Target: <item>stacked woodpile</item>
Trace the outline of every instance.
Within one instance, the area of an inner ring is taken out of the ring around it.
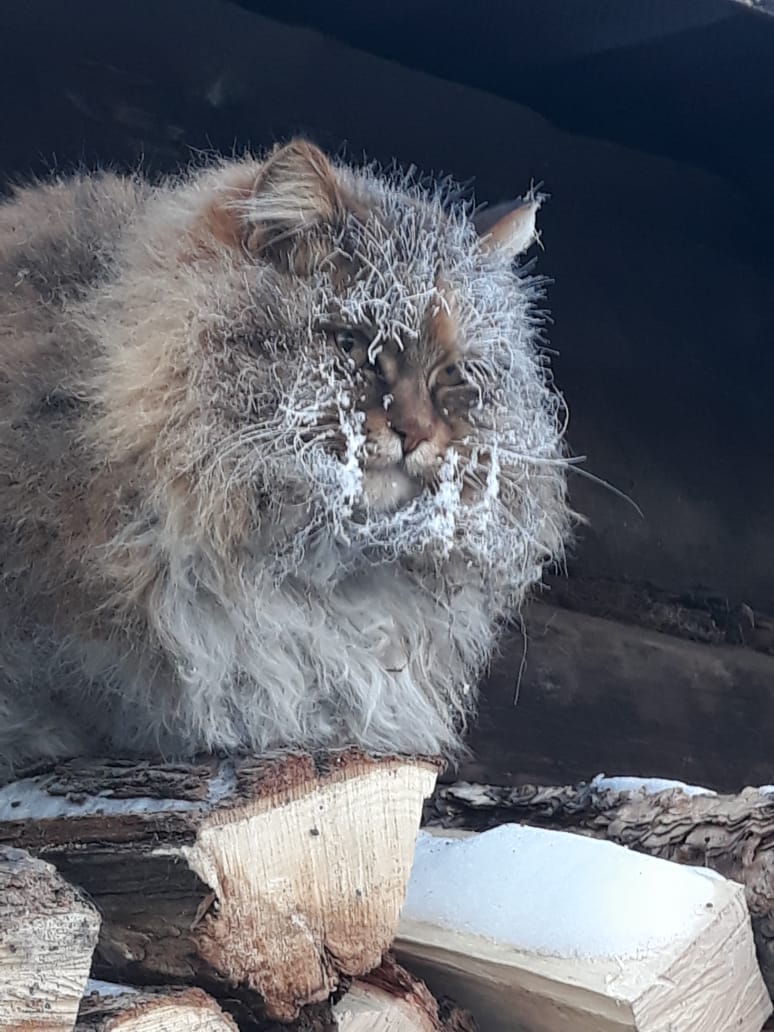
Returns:
[[[768,947],[774,915],[774,879],[765,849],[774,803],[765,796],[722,797],[632,793],[598,784],[571,789],[497,789],[459,784],[433,790],[439,766],[432,759],[365,756],[350,752],[324,756],[290,756],[273,762],[212,760],[192,765],[114,762],[70,762],[0,789],[0,1032],[278,1032],[283,1028],[304,1032],[595,1032],[662,1030],[759,1032],[772,1008],[755,957],[748,905],[765,974],[772,985]],[[669,862],[712,865],[734,882]],[[655,860],[599,837],[657,855]],[[428,828],[418,834],[423,805]]]
[[[353,752],[324,757],[292,756],[276,762],[212,762],[189,766],[115,762],[71,763],[0,789],[0,1031],[5,1032],[154,1032],[220,1032],[287,1027],[308,1030],[431,1032],[473,1029],[462,1013],[438,1003],[423,984],[388,956],[409,876],[423,801],[432,791],[438,768],[432,760],[371,759]]]

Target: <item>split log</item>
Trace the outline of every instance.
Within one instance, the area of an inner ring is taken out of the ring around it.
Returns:
[[[0,1032],[71,1032],[88,976],[99,928],[99,915],[82,895],[63,880],[54,867],[18,849],[0,848]]]
[[[525,786],[513,788],[462,783],[439,788],[425,812],[428,825],[481,830],[516,821],[539,827],[562,829],[609,840],[647,854],[698,867],[707,867],[744,886],[761,969],[770,994],[774,994],[774,793],[749,787],[737,795],[693,794],[677,787],[660,791],[620,790],[600,779],[574,786],[553,787]]]
[[[344,976],[360,976],[377,966],[393,938],[410,870],[423,800],[432,792],[437,765],[428,759],[372,758],[350,751],[315,759],[299,754],[272,761],[206,762],[196,766],[108,761],[67,763],[49,773],[0,789],[0,842],[22,847],[53,862],[65,878],[86,890],[100,910],[103,922],[94,965],[95,976],[123,983],[160,985],[193,982],[216,996],[238,997],[250,1012],[290,1021],[305,1004],[326,999]]]
[[[421,835],[395,948],[399,957],[437,993],[452,991],[488,1032],[511,1032],[515,1027],[537,1032],[718,1032],[758,1032],[773,1009],[757,966],[743,887],[715,875],[635,853],[614,844],[560,832],[512,825],[460,838]]]
[[[450,1004],[438,1004],[426,985],[399,965],[392,956],[388,956],[380,967],[363,978],[353,981],[347,993],[332,1007],[336,1032],[476,1032],[476,1025],[470,1015]]]
[[[162,990],[139,990],[129,987],[96,983],[91,983],[80,1007],[75,1032],[167,1032],[237,1032],[237,1025],[225,1014],[214,1000],[198,988],[173,988]]]

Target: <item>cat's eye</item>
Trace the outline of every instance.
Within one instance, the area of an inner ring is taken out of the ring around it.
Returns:
[[[330,335],[340,351],[351,359],[357,368],[361,368],[367,364],[369,341],[363,333],[351,327],[340,327],[330,331]]]
[[[344,328],[334,331],[335,341],[338,347],[346,353],[351,353],[358,343],[358,335],[350,328]]]
[[[434,385],[440,387],[453,387],[462,385],[464,381],[460,368],[456,363],[451,363],[437,369],[434,379]]]

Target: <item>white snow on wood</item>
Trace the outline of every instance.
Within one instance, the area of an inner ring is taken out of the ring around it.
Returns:
[[[487,833],[452,839],[420,834],[408,896],[394,946],[399,959],[438,996],[448,995],[471,1011],[485,1032],[603,1032],[759,1032],[773,1009],[757,963],[744,886],[705,871],[638,854],[611,843],[573,834],[507,824]]]
[[[101,997],[116,997],[116,996],[137,994],[139,990],[130,986],[112,983],[96,979],[88,979],[86,985],[84,992],[84,996],[88,996],[95,993]]]
[[[0,787],[0,821],[52,819],[62,817],[73,817],[97,814],[113,815],[190,810],[200,808],[201,804],[186,800],[169,800],[150,798],[117,799],[107,795],[90,796],[81,801],[73,801],[66,796],[49,795],[44,786],[46,778],[28,778]]]
[[[713,883],[720,877],[713,872],[688,867],[633,852],[611,843],[565,833],[510,824],[477,836],[455,839],[420,833],[402,918],[480,936],[527,952],[560,957],[632,958],[646,956],[677,940],[693,938],[716,900]]]
[[[216,805],[233,793],[236,783],[233,765],[227,761],[222,763],[209,782],[206,802],[200,802],[189,800],[142,797],[130,798],[115,798],[106,793],[87,797],[76,801],[64,795],[52,795],[45,789],[49,779],[46,775],[23,779],[0,787],[0,821],[35,820],[94,815],[120,815],[144,813],[149,814],[173,811],[189,811],[207,809]]]
[[[607,776],[603,774],[599,774],[591,780],[592,787],[610,791],[640,793],[648,795],[671,790],[678,790],[689,796],[717,796],[716,791],[674,780],[654,777],[646,778],[631,776]]]

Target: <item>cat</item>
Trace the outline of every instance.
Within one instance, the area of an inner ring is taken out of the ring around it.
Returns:
[[[449,183],[335,162],[304,139],[294,139],[262,156],[218,162],[156,184],[103,171],[21,187],[0,208],[0,760],[5,778],[22,764],[103,753],[183,757],[203,752],[309,750],[357,746],[375,753],[459,755],[479,683],[502,625],[561,551],[570,531],[561,403],[542,352],[538,284],[513,261],[534,241],[538,196],[500,212],[477,234],[474,210]]]

